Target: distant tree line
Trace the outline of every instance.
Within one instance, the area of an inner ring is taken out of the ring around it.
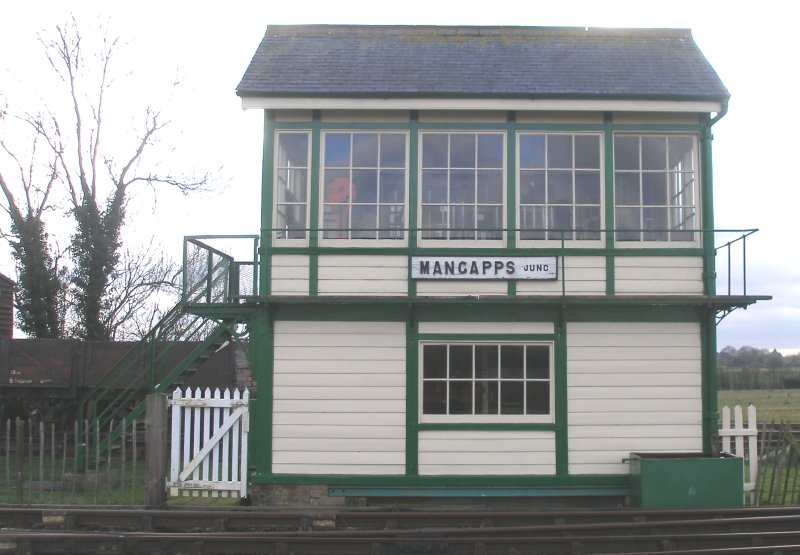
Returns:
[[[800,354],[790,355],[785,356],[776,350],[762,349],[746,346],[737,349],[731,346],[727,346],[718,353],[718,380],[720,389],[793,389],[800,388]]]

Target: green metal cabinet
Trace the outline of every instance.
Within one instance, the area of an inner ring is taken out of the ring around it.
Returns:
[[[632,505],[644,508],[731,508],[743,506],[743,459],[726,454],[717,456],[700,453],[631,453],[629,460],[631,479]]]

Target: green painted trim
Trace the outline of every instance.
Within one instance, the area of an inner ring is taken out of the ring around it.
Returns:
[[[700,306],[691,306],[681,305],[667,306],[655,304],[648,305],[609,306],[584,306],[580,307],[566,306],[564,310],[567,323],[576,322],[658,322],[663,323],[670,322],[679,323],[696,322],[700,321]],[[643,306],[647,306],[647,310],[643,311]]]
[[[255,467],[257,473],[268,474],[272,471],[272,419],[273,415],[272,404],[273,395],[274,345],[274,331],[271,318],[267,312],[262,310],[256,313],[250,321],[248,326],[250,333],[250,347],[248,355],[253,379],[260,393],[250,403],[250,412],[251,428],[249,448],[249,459]]]
[[[712,144],[713,136],[711,132],[710,123],[707,123],[700,137],[700,145],[701,203],[701,219],[702,229],[707,230],[703,234],[703,242],[705,254],[704,265],[704,290],[707,295],[714,295],[716,291],[716,278],[714,233],[710,231],[714,229],[713,196],[712,155]]]
[[[409,227],[407,240],[408,244],[406,253],[408,257],[407,292],[409,297],[414,297],[417,293],[416,281],[411,278],[411,270],[410,257],[416,254],[418,246],[417,228],[419,224],[418,208],[420,175],[421,169],[419,162],[419,114],[417,110],[409,113],[409,147],[407,175],[409,204],[408,205],[408,219]]]
[[[560,476],[567,475],[569,471],[568,403],[568,395],[567,378],[568,374],[567,363],[567,335],[566,324],[562,311],[556,323],[554,362],[555,393],[554,398],[554,418],[558,426],[555,439],[556,459],[556,474]]]
[[[718,392],[717,363],[716,311],[707,310],[704,321],[701,321],[701,357],[702,363],[701,396],[703,403],[703,419],[702,424],[703,452],[710,453],[717,447],[718,431],[718,421],[719,417],[717,396]]]
[[[416,322],[482,322],[490,326],[494,322],[554,322],[560,310],[564,310],[564,319],[568,322],[701,322],[701,311],[707,308],[702,298],[691,305],[684,299],[673,304],[665,304],[665,300],[653,299],[646,301],[635,298],[602,298],[592,302],[582,298],[563,299],[559,297],[547,299],[506,298],[490,299],[409,298],[347,298],[304,297],[300,298],[281,298],[258,309],[270,310],[275,320],[316,321],[388,321],[405,322],[408,306],[414,306]],[[215,310],[212,306],[201,313],[214,315]],[[543,340],[552,340],[552,336],[542,334]],[[463,339],[466,335],[453,335]]]
[[[516,296],[517,294],[517,282],[515,281],[509,281],[507,285],[507,296],[512,297]]]
[[[542,475],[488,476],[484,475],[472,476],[446,476],[430,475],[411,477],[400,475],[361,475],[267,474],[256,472],[250,474],[250,481],[254,483],[299,484],[323,484],[334,487],[339,486],[431,486],[440,487],[453,486],[457,487],[526,486],[598,486],[629,486],[630,479],[628,475],[574,475],[568,476]]]
[[[417,393],[418,389],[419,370],[418,347],[418,328],[413,307],[409,307],[407,315],[406,328],[406,412],[405,416],[406,426],[405,451],[405,472],[407,476],[414,477],[418,475],[418,461],[419,457],[418,448],[418,418],[419,410]]]
[[[371,321],[402,322],[407,320],[408,303],[401,303],[390,305],[370,303],[354,304],[315,304],[288,304],[270,305],[270,309],[276,320],[307,321]],[[315,299],[324,299],[324,297],[316,297]]]
[[[518,140],[516,121],[516,113],[512,111],[507,113],[507,132],[505,137],[506,147],[506,200],[505,204],[506,212],[506,233],[506,248],[512,250],[516,248],[517,244],[517,232],[515,231],[517,227],[517,201],[516,188],[518,179],[517,172],[516,147]]]
[[[613,156],[613,143],[614,135],[613,116],[609,111],[604,114],[603,139],[604,169],[604,197],[605,209],[604,216],[605,242],[606,250],[610,251],[606,256],[606,295],[615,295],[615,258],[610,252],[615,250],[615,239],[613,230],[615,223],[614,171]]]
[[[518,141],[518,135],[516,121],[516,112],[510,111],[507,114],[508,130],[506,136],[506,230],[506,250],[516,250],[517,246],[517,183],[518,179],[516,146]],[[512,297],[517,295],[517,281],[509,281],[507,285],[507,295]]]
[[[447,488],[428,486],[430,487],[367,487],[333,487],[328,489],[328,495],[334,497],[455,497],[462,498],[471,497],[579,497],[612,496],[616,497],[631,495],[631,488],[627,486],[554,486],[526,487],[485,487],[459,488],[453,487]]]
[[[331,247],[318,247],[314,249],[307,247],[292,247],[278,246],[271,249],[277,253],[284,254],[355,255],[389,255],[408,256],[411,250],[414,255],[491,256],[562,256],[628,256],[632,257],[653,256],[703,256],[704,252],[703,247],[656,247],[648,248],[564,247],[557,246],[529,247],[511,249],[504,247],[488,248],[483,246],[474,248],[462,247],[457,248],[437,247],[373,247],[369,246]]]
[[[555,303],[545,306],[538,306],[534,308],[515,298],[500,297],[497,299],[504,299],[504,305],[485,306],[481,307],[470,303],[469,299],[460,299],[467,302],[451,304],[448,299],[441,299],[444,303],[434,302],[428,304],[429,298],[415,298],[418,321],[433,322],[449,321],[466,322],[485,322],[489,325],[493,322],[552,322],[555,315]]]
[[[262,194],[261,217],[261,238],[259,251],[261,271],[258,291],[268,296],[271,292],[271,252],[266,249],[273,244],[273,217],[274,141],[275,137],[274,122],[274,112],[270,110],[264,110],[264,133],[262,157]]]
[[[309,246],[308,250],[309,258],[309,295],[314,296],[318,295],[319,239],[319,224],[321,216],[320,207],[320,200],[321,188],[320,184],[321,174],[320,168],[321,132],[320,128],[321,110],[314,110],[312,114],[311,135],[311,152],[309,206]]]

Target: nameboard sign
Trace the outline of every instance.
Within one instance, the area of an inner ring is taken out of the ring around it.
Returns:
[[[411,278],[418,280],[557,280],[557,261],[556,257],[411,257]]]

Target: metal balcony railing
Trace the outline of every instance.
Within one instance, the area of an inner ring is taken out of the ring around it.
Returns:
[[[183,292],[182,303],[188,305],[203,304],[238,303],[244,298],[257,296],[258,286],[258,235],[207,235],[186,237],[184,241]]]
[[[314,228],[272,228],[273,243],[275,247],[290,245],[310,253],[317,248],[335,248],[345,246],[378,246],[403,253],[423,255],[434,251],[440,254],[452,244],[453,248],[464,248],[464,241],[475,241],[476,252],[491,252],[511,256],[545,253],[558,256],[561,264],[565,255],[576,256],[641,256],[641,249],[651,250],[656,257],[662,250],[666,256],[714,256],[716,274],[707,274],[715,283],[717,296],[744,296],[748,295],[747,240],[758,229],[720,229],[714,230],[679,228],[667,229],[638,229],[626,228],[604,229],[556,229],[486,228],[468,227],[462,228],[358,227]],[[514,237],[516,246],[509,249],[508,237]]]
[[[715,232],[715,252],[717,259],[717,282],[718,294],[747,296],[747,239],[759,230],[751,229],[749,230],[719,230]]]

